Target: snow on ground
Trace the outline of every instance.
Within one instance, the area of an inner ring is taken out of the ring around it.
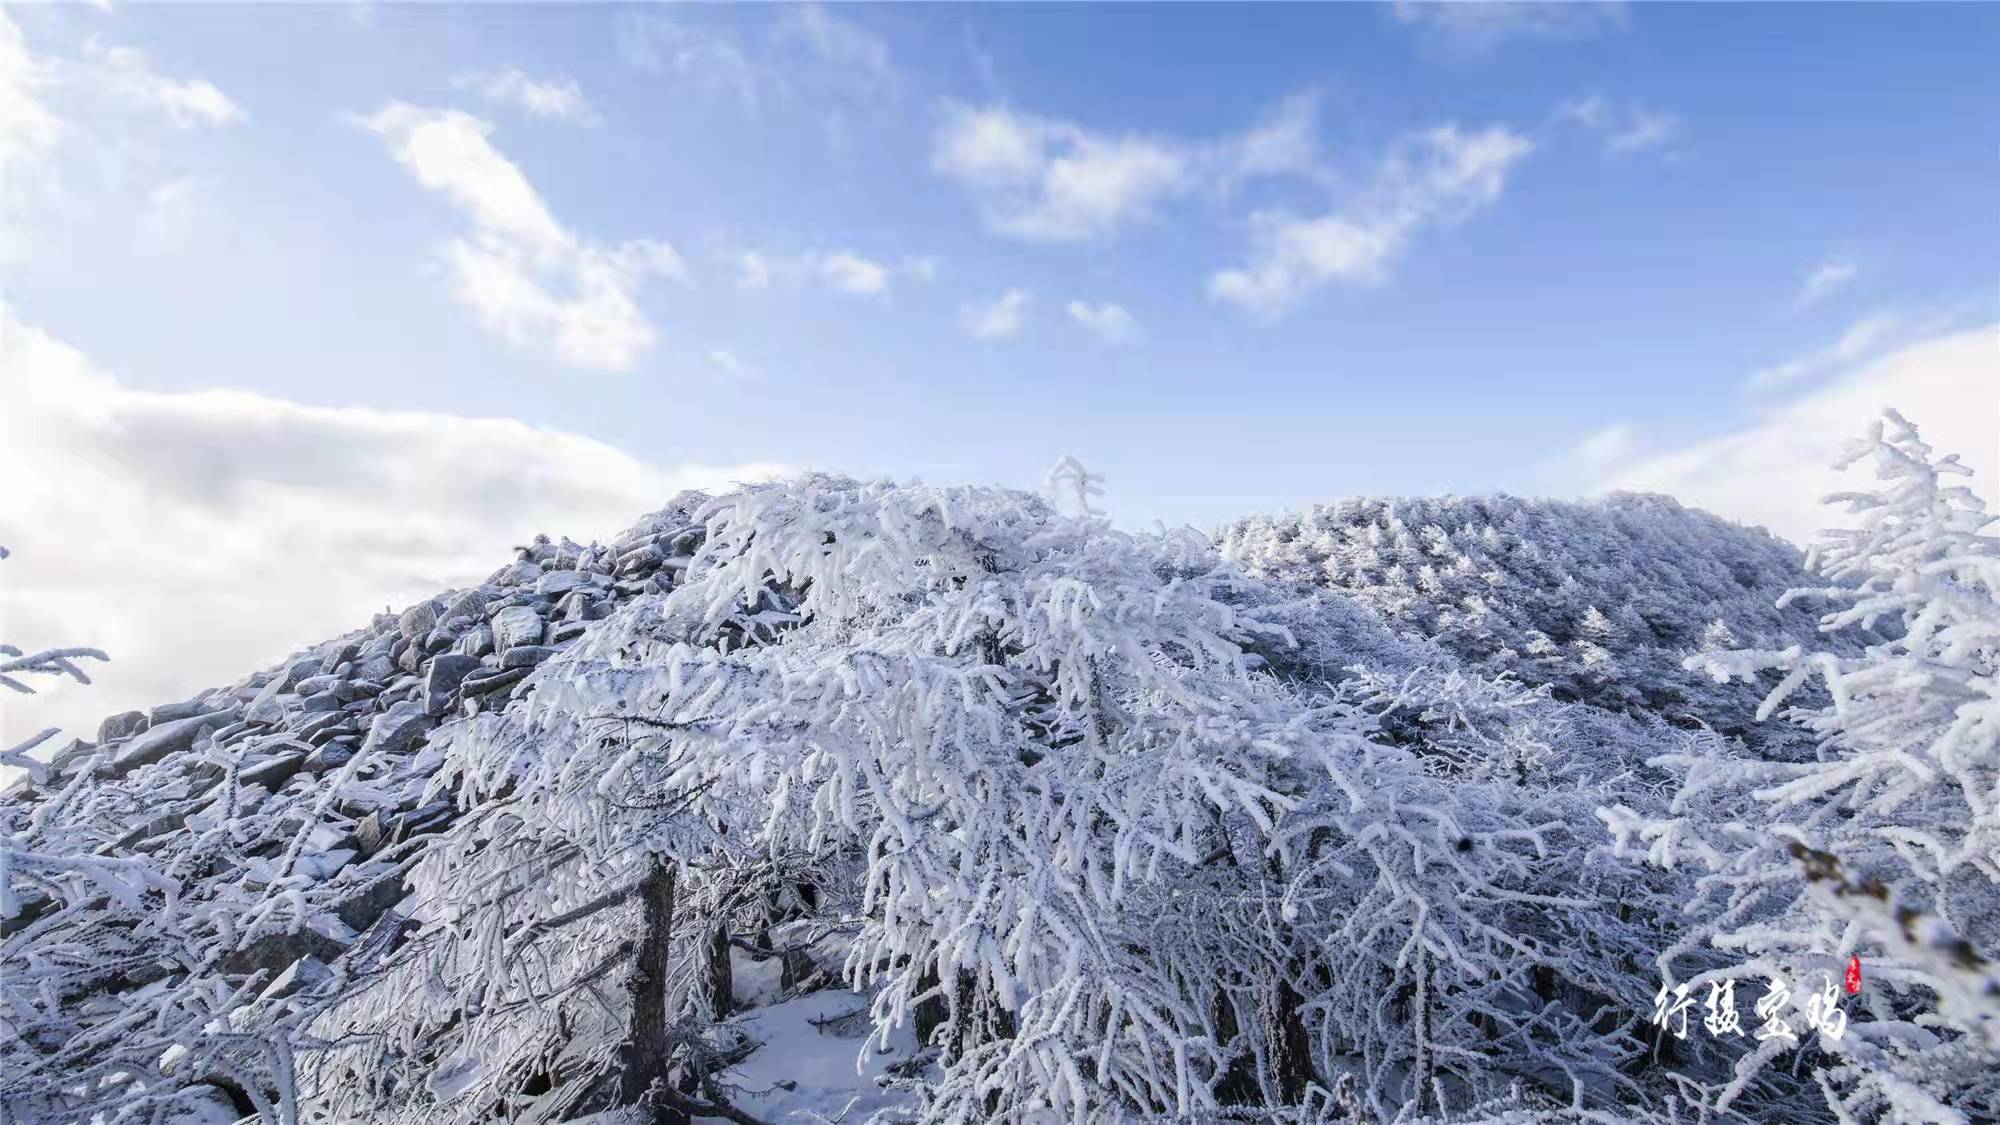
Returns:
[[[839,988],[820,991],[746,1014],[740,1019],[746,1033],[765,1044],[726,1076],[742,1090],[734,1099],[738,1107],[770,1123],[813,1121],[813,1113],[835,1121],[846,1108],[849,1121],[860,1121],[877,1110],[901,1103],[906,1095],[880,1087],[888,1066],[911,1057],[917,1050],[914,1030],[907,1025],[892,1030],[886,1050],[869,1037],[868,997]],[[796,1083],[790,1091],[776,1086],[781,1081]],[[838,1018],[855,1012],[852,1019]]]

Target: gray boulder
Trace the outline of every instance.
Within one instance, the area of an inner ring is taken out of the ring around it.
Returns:
[[[113,769],[120,773],[191,748],[203,728],[218,729],[234,721],[240,713],[240,707],[192,716],[148,728],[146,732],[132,739],[119,749],[112,762]]]
[[[437,624],[437,608],[433,601],[426,600],[411,607],[402,614],[398,621],[398,632],[403,640],[412,641],[430,631]]]
[[[306,714],[336,711],[340,709],[342,701],[332,690],[326,690],[303,698],[299,705],[300,712]]]
[[[475,626],[459,638],[456,647],[458,653],[476,658],[484,656],[493,650],[493,637],[491,629],[488,625],[482,623]]]
[[[318,669],[321,673],[331,674],[343,664],[351,662],[358,653],[359,647],[356,643],[350,641],[330,642],[323,650],[323,656]]]
[[[488,593],[482,588],[474,588],[462,592],[451,598],[441,616],[446,620],[462,616],[475,619],[483,617],[487,605],[490,599]]]
[[[332,973],[325,963],[308,953],[278,975],[259,995],[260,1000],[272,1000],[285,997],[299,991],[312,989],[332,979]]]
[[[552,598],[582,587],[587,587],[593,583],[590,573],[572,570],[559,570],[545,573],[536,581],[535,592],[539,595]]]
[[[491,624],[496,651],[504,651],[522,645],[532,645],[541,643],[544,633],[544,624],[540,615],[532,608],[525,606],[513,606],[502,610],[493,617]]]
[[[488,670],[469,677],[462,683],[461,690],[462,694],[467,697],[484,694],[515,683],[527,677],[531,669],[519,667],[513,669],[497,670]]]
[[[149,715],[149,725],[155,726],[206,713],[214,709],[199,698],[179,703],[160,705],[152,708]]]
[[[423,679],[422,701],[424,713],[431,716],[441,715],[448,709],[450,700],[465,678],[482,666],[479,658],[459,653],[445,653],[430,660]]]
[[[415,701],[404,701],[396,704],[374,720],[361,750],[365,753],[379,751],[397,754],[405,750],[430,727],[431,721],[423,706]]]
[[[506,650],[501,654],[500,666],[505,669],[533,667],[559,651],[555,647],[540,645],[519,645]]]
[[[108,717],[101,722],[96,741],[101,745],[141,732],[151,724],[145,712],[129,711]]]

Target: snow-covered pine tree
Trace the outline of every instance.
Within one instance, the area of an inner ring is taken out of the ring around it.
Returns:
[[[1869,462],[1882,486],[1828,497],[1856,518],[1856,526],[1827,532],[1810,557],[1828,585],[1792,590],[1782,599],[1830,602],[1821,627],[1832,636],[1874,625],[1885,635],[1864,648],[1743,650],[1690,657],[1688,663],[1721,678],[1779,671],[1759,714],[1772,715],[1812,676],[1824,682],[1832,701],[1785,714],[1820,739],[1818,761],[1778,764],[1715,754],[1662,760],[1686,775],[1669,817],[1645,817],[1617,807],[1604,812],[1621,846],[1662,866],[1688,865],[1702,872],[1689,912],[1700,918],[1690,935],[1748,960],[1705,976],[1776,977],[1802,995],[1825,975],[1837,980],[1850,954],[1860,954],[1868,987],[1840,1040],[1822,1036],[1819,1046],[1840,1059],[1821,1081],[1840,1120],[1964,1122],[2000,1118],[2000,886],[2000,547],[1981,499],[1951,479],[1969,474],[1953,455],[1935,459],[1912,425],[1891,410],[1843,454],[1839,468]],[[1745,1056],[1732,1092],[1773,1058],[1775,1046]]]

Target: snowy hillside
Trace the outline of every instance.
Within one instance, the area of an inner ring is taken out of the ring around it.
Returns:
[[[1080,469],[1072,503],[994,488],[931,488],[813,476],[712,497],[686,492],[607,545],[537,539],[478,586],[436,596],[196,698],[107,719],[0,797],[0,1122],[961,1121],[1978,1121],[2000,1116],[2000,542],[1954,472],[1894,416],[1853,453],[1880,473],[1812,564],[1775,539],[1647,495],[1582,505],[1495,498],[1342,502],[1297,520],[1245,519],[1221,536],[1125,534],[1092,514]],[[1780,981],[1804,1000],[1854,954],[1870,990],[1784,1044],[1671,1034],[1656,1017],[1672,986]],[[72,651],[0,660],[0,684],[81,672]]]
[[[1430,639],[1483,672],[1551,686],[1558,698],[1708,722],[1732,734],[1749,734],[1760,692],[1748,684],[1722,685],[1681,663],[1695,653],[1740,647],[1775,648],[1814,640],[1818,611],[1806,602],[1778,607],[1778,595],[1802,581],[1800,552],[1783,541],[1656,495],[1620,494],[1584,503],[1508,497],[1355,499],[1315,508],[1302,517],[1245,519],[1224,529],[1223,553],[1260,577],[1345,592],[1374,610],[1399,631]]]

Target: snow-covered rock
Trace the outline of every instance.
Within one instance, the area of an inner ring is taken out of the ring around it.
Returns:
[[[490,623],[496,650],[503,652],[518,646],[540,644],[543,638],[544,626],[542,616],[529,606],[515,605],[502,609],[493,616]]]

